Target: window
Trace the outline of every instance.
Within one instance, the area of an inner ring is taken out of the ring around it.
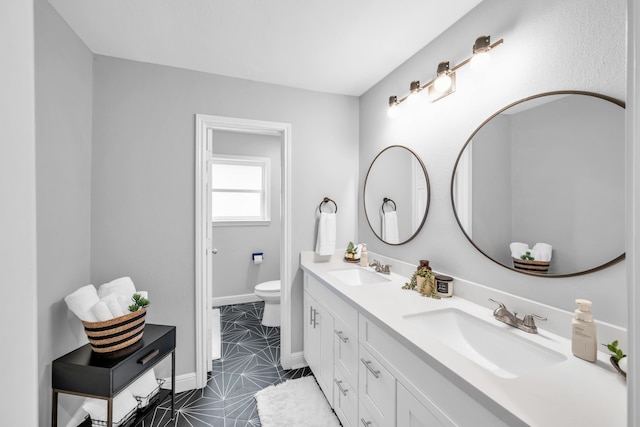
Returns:
[[[228,155],[214,155],[212,159],[211,173],[212,191],[212,221],[214,225],[258,225],[270,222],[270,159],[261,157],[232,156]]]

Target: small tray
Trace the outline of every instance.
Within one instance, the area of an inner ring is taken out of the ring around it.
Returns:
[[[610,358],[610,361],[612,365],[616,370],[619,374],[621,374],[626,380],[627,375],[620,367],[618,363],[614,358],[612,355]]]
[[[348,258],[345,257],[344,260],[345,262],[354,263],[359,263],[360,261],[360,259],[356,259]]]

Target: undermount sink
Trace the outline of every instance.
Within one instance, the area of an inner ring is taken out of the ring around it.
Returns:
[[[388,282],[389,280],[371,271],[361,268],[351,268],[347,269],[342,269],[329,271],[328,274],[329,274],[340,280],[345,284],[353,286]]]
[[[414,327],[438,340],[460,354],[498,376],[505,378],[515,378],[533,371],[549,367],[566,360],[564,355],[530,341],[516,335],[517,330],[505,329],[497,326],[457,309],[444,309],[435,311],[404,315],[404,319],[412,323]]]

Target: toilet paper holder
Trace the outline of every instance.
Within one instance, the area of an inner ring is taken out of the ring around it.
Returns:
[[[263,252],[256,252],[252,253],[252,260],[254,264],[260,264],[263,260],[264,256]]]

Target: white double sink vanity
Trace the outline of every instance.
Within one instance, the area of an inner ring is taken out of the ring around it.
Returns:
[[[371,269],[344,262],[338,254],[328,259],[317,260],[313,252],[302,252],[301,265],[304,272],[304,356],[324,393],[344,427],[492,426],[624,426],[626,422],[626,381],[610,366],[607,353],[599,353],[597,363],[587,362],[572,356],[570,339],[548,331],[563,324],[570,330],[570,313],[542,305],[534,308],[550,321],[538,323],[538,334],[527,333],[494,319],[492,304],[485,301],[490,297],[509,304],[518,298],[482,286],[456,280],[461,295],[437,300],[401,288],[409,279],[410,266],[396,261],[391,264],[399,267],[386,276]],[[625,332],[614,330],[612,334]]]

